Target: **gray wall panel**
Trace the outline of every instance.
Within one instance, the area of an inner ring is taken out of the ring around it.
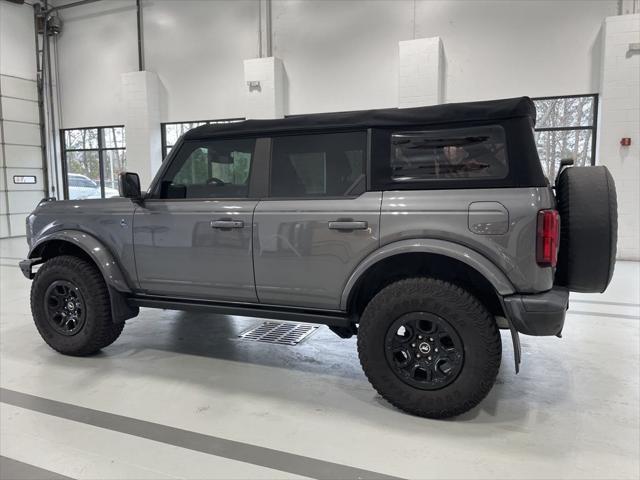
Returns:
[[[11,213],[23,213],[27,214],[34,210],[37,205],[45,195],[44,190],[39,190],[37,191],[10,191],[7,193],[8,197],[8,202],[11,209]]]
[[[32,101],[8,97],[4,96],[4,91],[1,99],[2,105],[2,116],[4,120],[8,120],[33,123],[37,124],[39,121],[38,103]]]
[[[0,90],[2,91],[2,95],[5,96],[29,100],[37,101],[37,85],[35,81],[10,76],[0,75]]]
[[[11,235],[12,237],[21,236],[26,236],[26,214],[9,214],[9,220]]]
[[[38,146],[41,144],[40,133],[39,125],[7,121],[9,120],[3,120],[4,139],[4,143]]]
[[[8,237],[9,233],[8,227],[9,221],[9,220],[7,215],[0,215],[0,238]]]
[[[42,152],[41,147],[35,146],[9,145],[5,145],[4,150],[5,162],[4,162],[7,167],[36,168],[42,168]]]

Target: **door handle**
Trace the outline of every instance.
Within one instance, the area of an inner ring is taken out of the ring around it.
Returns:
[[[244,222],[240,220],[218,220],[210,222],[211,228],[223,229],[244,228]]]
[[[328,224],[328,228],[334,230],[364,230],[368,228],[368,222],[364,221],[352,221],[330,221]]]

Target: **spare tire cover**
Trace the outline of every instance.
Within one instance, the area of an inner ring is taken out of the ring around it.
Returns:
[[[614,181],[608,169],[602,165],[591,167],[570,167],[562,170],[556,181],[556,196],[561,225],[560,245],[556,275],[556,283],[577,292],[603,292],[607,287],[612,277],[615,263],[617,240],[617,201]]]

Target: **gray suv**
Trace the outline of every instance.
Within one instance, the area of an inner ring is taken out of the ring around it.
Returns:
[[[511,331],[517,370],[520,360],[519,334],[561,336],[570,291],[603,292],[610,281],[615,259],[617,219],[614,181],[605,167],[578,168],[565,161],[553,186],[543,174],[534,141],[535,108],[530,98],[521,98],[417,108],[305,115],[200,127],[186,133],[173,148],[145,194],[136,173],[121,174],[120,197],[97,200],[42,201],[27,219],[29,255],[19,266],[32,283],[31,306],[38,332],[53,349],[68,355],[89,355],[115,342],[128,319],[137,315],[140,307],[187,310],[322,323],[343,338],[356,335],[360,361],[371,384],[388,402],[412,414],[435,418],[455,416],[475,407],[493,387],[500,365],[502,348],[499,328]]]

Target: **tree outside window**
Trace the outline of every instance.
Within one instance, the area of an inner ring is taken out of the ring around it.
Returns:
[[[65,173],[65,198],[74,200],[81,199],[106,198],[118,195],[118,175],[126,169],[126,154],[125,133],[123,125],[103,127],[68,129],[61,130],[62,154]]]
[[[170,151],[181,136],[188,131],[192,129],[203,125],[236,123],[244,120],[244,118],[233,118],[229,119],[209,120],[183,122],[161,123],[162,144],[162,150],[163,158],[166,158]]]
[[[590,95],[534,98],[537,114],[535,133],[536,144],[543,169],[549,180],[553,182],[558,172],[561,160],[569,158],[573,159],[576,166],[586,166],[595,164],[595,145],[598,99],[596,94]]]

